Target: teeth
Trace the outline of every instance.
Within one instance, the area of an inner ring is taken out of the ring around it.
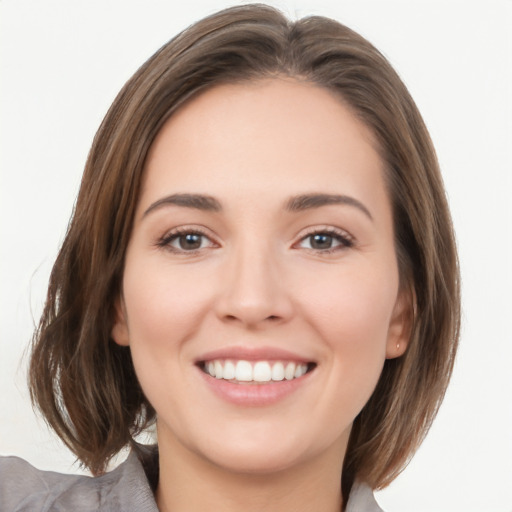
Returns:
[[[275,381],[282,381],[284,378],[284,367],[282,363],[278,362],[273,365],[272,370],[272,380]]]
[[[307,370],[307,366],[305,365],[297,365],[295,370],[294,373],[294,378],[298,378],[305,374]]]
[[[228,380],[233,379],[234,379],[236,374],[235,365],[230,361],[226,361],[226,362],[223,369],[223,378]]]
[[[272,371],[271,367],[269,363],[264,361],[260,361],[255,364],[253,370],[253,380],[257,382],[267,382],[271,380],[272,376]]]
[[[218,379],[231,380],[235,380],[241,382],[264,382],[290,380],[303,376],[307,371],[307,364],[299,364],[292,362],[283,362],[279,361],[275,362],[263,361],[259,361],[254,363],[244,360],[239,360],[235,362],[228,360],[216,360],[205,363],[204,369],[209,375]]]
[[[235,380],[244,382],[248,382],[253,380],[253,374],[252,365],[247,361],[241,360],[237,362],[235,370]],[[225,378],[223,374],[221,378]]]
[[[292,380],[294,377],[296,366],[294,363],[288,363],[285,370],[284,375],[284,376],[286,380]]]

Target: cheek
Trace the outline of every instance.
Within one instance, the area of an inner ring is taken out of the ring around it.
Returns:
[[[209,292],[210,288],[203,276],[187,273],[186,278],[183,272],[179,272],[179,268],[169,269],[164,266],[150,263],[143,268],[134,265],[126,267],[131,271],[124,276],[123,287],[131,341],[136,343],[140,340],[152,345],[162,344],[166,347],[180,339],[186,338],[193,333],[199,324],[199,320],[203,311],[207,310],[207,305],[210,301]]]
[[[180,411],[179,405],[182,397],[187,395],[187,387],[191,384],[183,378],[183,369],[190,365],[189,350],[189,341],[194,338],[200,325],[200,319],[208,309],[210,287],[204,286],[205,280],[200,276],[191,276],[190,272],[185,277],[183,271],[169,268],[161,258],[156,261],[137,259],[132,255],[132,259],[127,261],[126,269],[123,281],[123,292],[132,357],[138,379],[147,398],[157,411],[166,411],[168,420],[179,426],[183,420],[176,411]]]
[[[305,316],[316,331],[326,350],[332,357],[333,370],[330,375],[332,379],[337,380],[349,396],[361,396],[361,407],[371,394],[382,370],[385,359],[390,322],[395,304],[398,287],[398,273],[392,271],[394,267],[388,266],[385,270],[377,267],[367,268],[365,272],[357,271],[344,271],[324,281],[320,276],[303,289],[306,300],[302,302]]]
[[[366,273],[359,270],[352,272],[348,269],[336,275],[327,275],[325,280],[319,275],[314,281],[307,284],[303,291],[303,306],[312,322],[321,330],[326,333],[325,338],[336,344],[340,343],[361,346],[369,345],[376,346],[385,345],[389,326],[397,295],[398,287],[398,280],[397,273],[391,272],[386,275],[378,269],[367,269]]]

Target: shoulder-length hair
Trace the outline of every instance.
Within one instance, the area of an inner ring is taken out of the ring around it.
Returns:
[[[95,136],[68,231],[51,274],[45,308],[34,338],[29,377],[31,398],[63,441],[94,474],[103,472],[109,459],[152,422],[156,413],[143,394],[135,374],[129,348],[119,346],[111,340],[115,300],[119,296],[125,256],[140,190],[146,156],[157,132],[179,106],[202,91],[223,83],[234,83],[278,76],[294,77],[333,91],[373,132],[385,165],[387,182],[393,210],[395,239],[401,286],[408,289],[414,315],[408,349],[401,358],[387,360],[372,397],[354,421],[343,467],[342,488],[345,497],[356,478],[377,489],[388,485],[404,467],[425,436],[441,402],[453,368],[459,330],[460,305],[458,264],[451,219],[436,156],[427,129],[406,87],[381,53],[362,37],[334,20],[314,16],[292,22],[274,8],[262,5],[245,5],[225,10],[197,22],[166,44],[137,71],[117,96]]]

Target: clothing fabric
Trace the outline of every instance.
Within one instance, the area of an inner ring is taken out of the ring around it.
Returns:
[[[112,471],[98,477],[91,477],[79,475],[67,475],[54,472],[38,470],[24,460],[17,457],[0,457],[0,512],[90,512],[94,511],[111,512],[159,512],[153,495],[158,481],[158,454],[156,449],[139,446],[132,451],[127,460]],[[376,502],[371,489],[363,483],[356,483],[352,488],[347,505],[346,512],[383,512]]]

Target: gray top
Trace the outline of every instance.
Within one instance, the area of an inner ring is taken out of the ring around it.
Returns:
[[[153,495],[158,479],[158,456],[155,450],[144,449],[139,445],[136,452],[132,451],[127,460],[114,470],[99,477],[92,477],[77,475],[68,475],[36,469],[27,462],[17,457],[0,457],[0,512],[89,512],[93,511],[128,512],[159,512]],[[366,484],[356,483],[353,487],[349,497],[346,512],[383,512],[376,502],[371,489]]]

